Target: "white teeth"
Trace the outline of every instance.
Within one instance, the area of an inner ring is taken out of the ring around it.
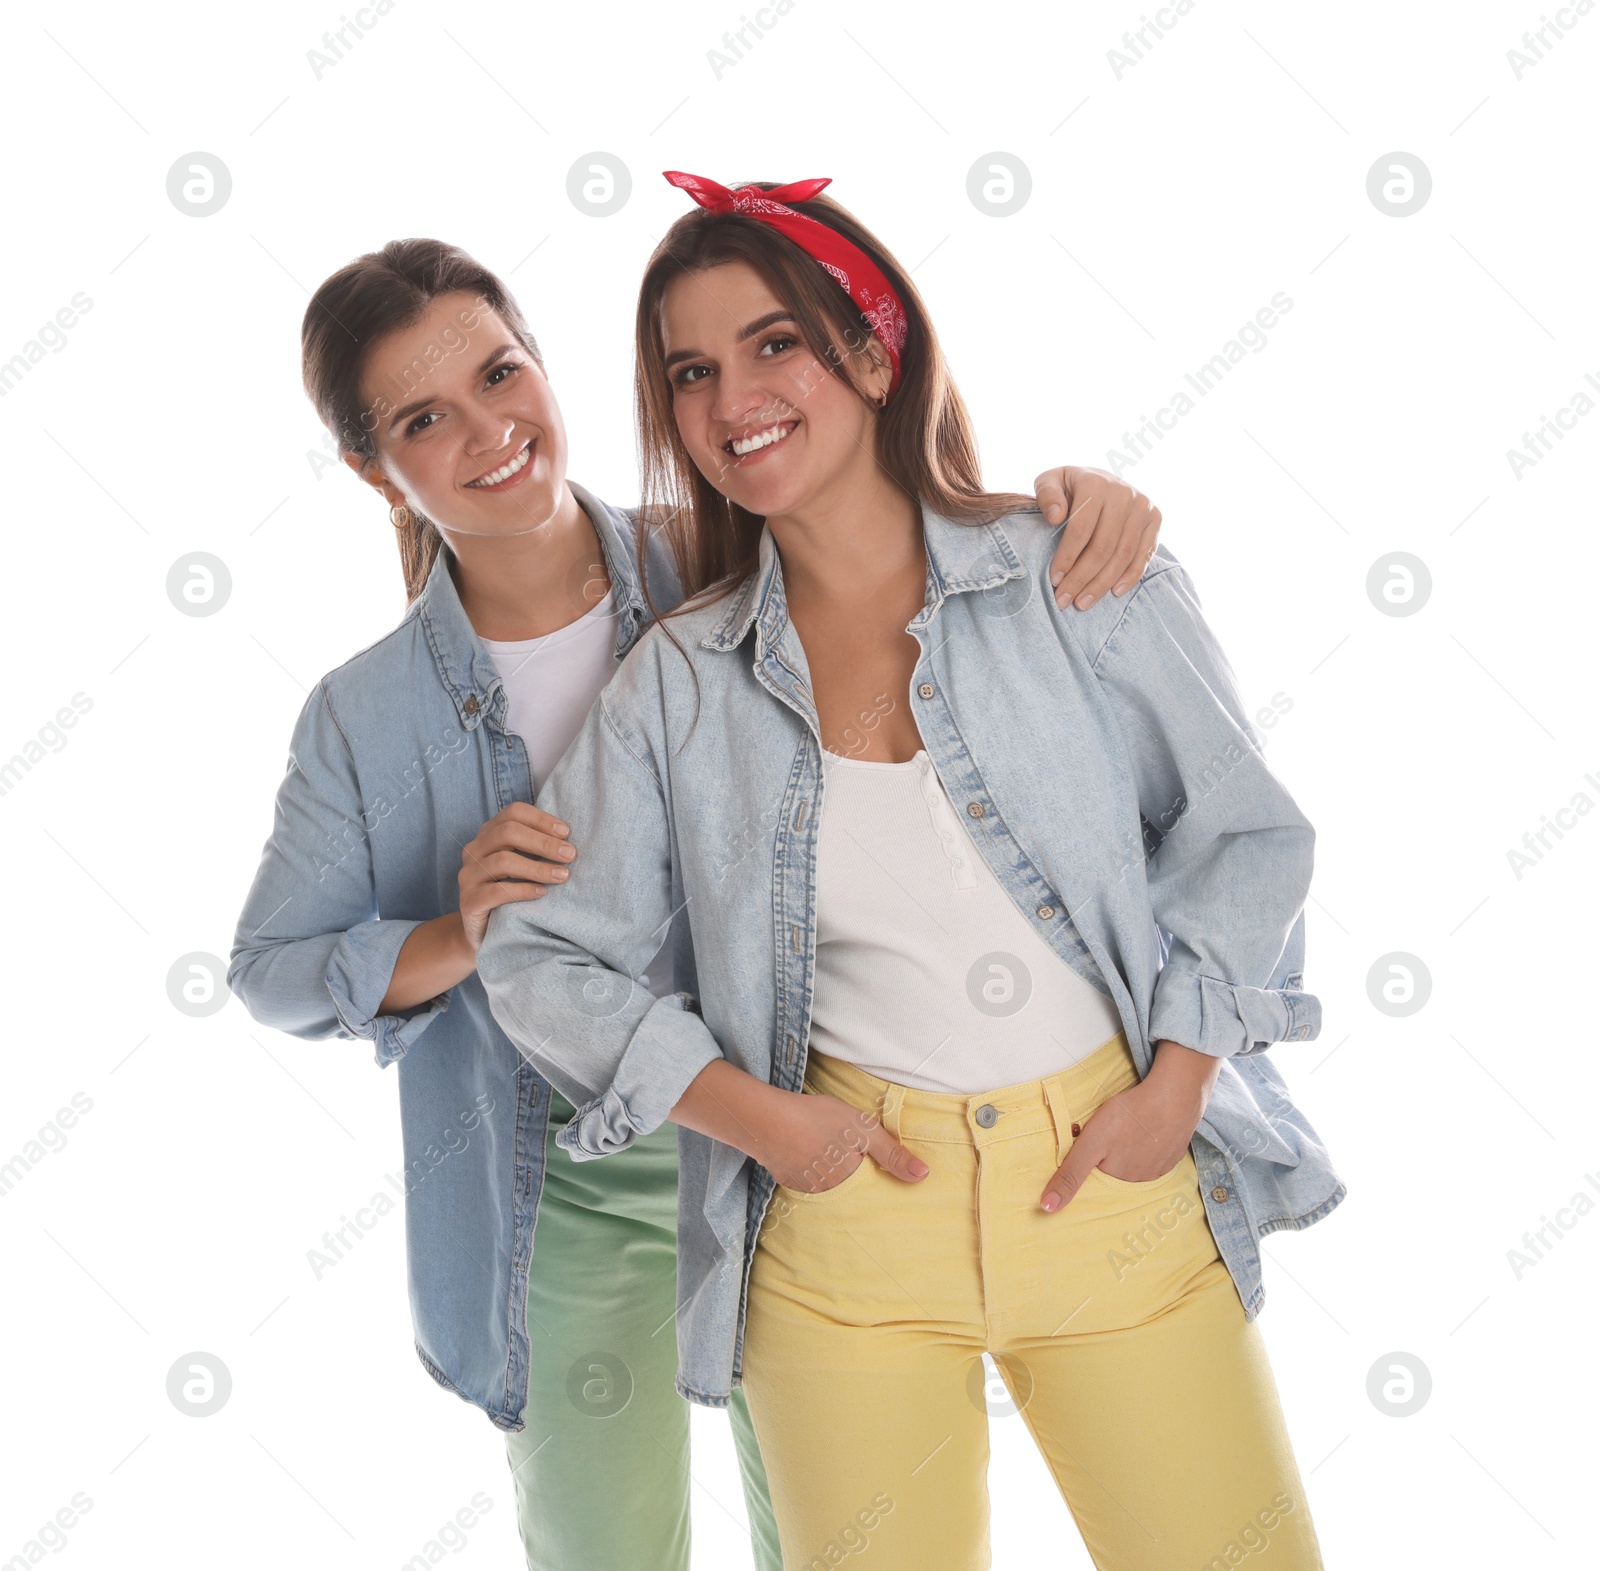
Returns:
[[[730,445],[735,456],[744,456],[783,439],[789,434],[791,428],[780,422],[746,438],[734,440]]]
[[[531,454],[531,444],[527,444],[513,459],[496,471],[468,483],[469,486],[486,487],[499,483],[509,478],[524,466]]]

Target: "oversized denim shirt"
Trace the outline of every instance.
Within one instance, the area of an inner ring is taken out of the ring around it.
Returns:
[[[1189,575],[1163,546],[1129,596],[1103,598],[1087,612],[1057,609],[1047,571],[1061,531],[1027,511],[985,525],[951,521],[923,508],[927,598],[907,628],[922,650],[906,694],[925,749],[994,875],[1047,946],[1113,1002],[1142,1076],[1162,1038],[1224,1059],[1192,1145],[1209,1222],[1249,1319],[1263,1304],[1259,1238],[1320,1220],[1346,1194],[1317,1134],[1291,1101],[1265,1050],[1318,1035],[1321,1005],[1302,985],[1304,903],[1312,869],[1313,829],[1264,761],[1227,661],[1204,621]],[[718,1056],[789,1092],[802,1088],[815,974],[817,833],[825,778],[806,655],[787,614],[780,554],[764,529],[755,572],[729,597],[646,629],[541,792],[540,805],[567,821],[584,854],[579,874],[538,903],[498,907],[479,953],[479,974],[505,1031],[578,1110],[556,1139],[575,1159],[604,1158],[658,1127],[703,1067]],[[692,1401],[720,1407],[740,1381],[748,1276],[774,1178],[736,1148],[680,1128],[678,1390]],[[656,998],[634,982],[670,925],[680,991]]]
[[[271,833],[236,930],[227,982],[257,1021],[301,1038],[369,1039],[379,1066],[398,1064],[404,1167],[389,1183],[405,1193],[408,1279],[416,1350],[437,1382],[480,1407],[503,1430],[522,1429],[529,1368],[525,1301],[545,1159],[550,1087],[495,1023],[476,973],[420,1007],[391,1014],[380,1011],[400,948],[418,924],[457,909],[461,848],[510,802],[533,800],[523,740],[506,729],[506,696],[500,675],[467,619],[443,553],[396,629],[320,680],[296,721]],[[619,615],[616,654],[620,661],[649,617],[634,559],[634,518],[570,486],[595,526]],[[665,554],[652,542],[648,564],[652,594],[663,608],[682,594]]]

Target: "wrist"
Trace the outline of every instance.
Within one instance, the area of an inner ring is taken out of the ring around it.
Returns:
[[[1220,1058],[1182,1045],[1168,1038],[1155,1042],[1151,1071],[1146,1077],[1171,1090],[1194,1093],[1203,1100],[1207,1098],[1220,1073],[1222,1062]]]
[[[745,1109],[745,1134],[740,1147],[747,1156],[765,1165],[774,1148],[780,1144],[795,1094],[752,1077],[747,1088],[748,1098]]]
[[[765,1160],[782,1110],[776,1099],[786,1095],[722,1057],[707,1063],[667,1115],[671,1120],[730,1146],[761,1163]]]
[[[440,936],[442,949],[450,961],[464,968],[463,975],[471,974],[477,968],[477,952],[467,933],[462,913],[459,909],[440,917]]]

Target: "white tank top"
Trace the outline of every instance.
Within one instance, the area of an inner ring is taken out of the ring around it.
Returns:
[[[935,1092],[974,1093],[1046,1077],[1088,1056],[1123,1027],[1112,1002],[1048,947],[1011,900],[980,855],[925,751],[905,763],[891,764],[845,758],[824,750],[823,814],[818,834],[816,974],[809,1045],[889,1081]]]
[[[506,725],[522,739],[526,748],[534,796],[576,735],[601,689],[615,672],[616,609],[609,593],[576,620],[542,637],[516,641],[500,641],[480,638],[505,686],[507,698]]]

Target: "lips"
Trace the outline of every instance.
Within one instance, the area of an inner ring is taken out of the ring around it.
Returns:
[[[469,488],[483,490],[496,490],[505,489],[522,475],[531,461],[533,441],[530,437],[513,457],[495,469],[465,484]]]

